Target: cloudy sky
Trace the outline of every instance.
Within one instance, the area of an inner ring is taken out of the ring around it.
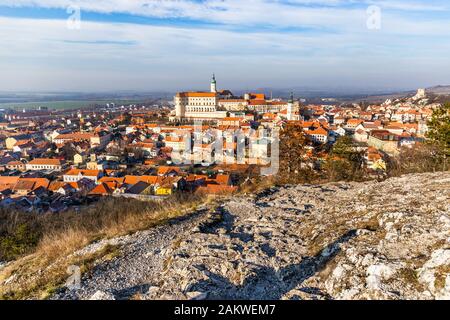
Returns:
[[[240,89],[268,87],[353,88],[406,89],[450,83],[450,1],[444,0],[260,0],[0,0],[0,91],[86,91],[135,90],[141,91],[207,89],[212,72],[216,73],[220,88]]]

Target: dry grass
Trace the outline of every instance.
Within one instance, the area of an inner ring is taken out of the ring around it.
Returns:
[[[164,273],[168,272],[169,269],[173,261],[173,257],[171,256],[170,256],[165,260],[163,262],[163,271]]]
[[[317,275],[322,282],[324,282],[330,277],[337,266],[340,259],[342,255],[341,253],[338,253],[335,257],[326,264],[325,265],[320,271],[319,269]]]
[[[119,254],[119,248],[115,246],[105,246],[104,248],[92,254],[84,256],[72,256],[65,259],[61,259],[53,263],[49,264],[48,257],[42,256],[38,253],[21,259],[4,269],[0,275],[0,281],[3,282],[6,278],[20,276],[20,282],[12,281],[11,285],[3,285],[0,291],[0,300],[7,300],[36,299],[46,299],[50,296],[67,281],[69,275],[67,272],[68,267],[74,265],[80,267],[81,273],[83,274],[89,271],[99,259],[109,260],[115,257]]]
[[[252,194],[256,194],[265,191],[270,188],[278,184],[275,177],[259,177],[247,181],[243,183],[240,187],[240,194],[245,195]]]
[[[366,219],[362,219],[362,221],[358,221],[356,224],[355,229],[361,229],[368,230],[374,232],[379,231],[380,227],[378,219],[376,214],[369,216],[369,213],[367,213],[368,217]]]
[[[160,203],[151,203],[145,211],[139,205],[134,209],[128,205],[120,215],[115,214],[121,209],[115,208],[109,208],[107,202],[102,209],[111,211],[101,218],[97,217],[89,222],[76,219],[63,228],[45,232],[34,253],[12,262],[0,272],[0,299],[44,299],[65,282],[68,276],[66,272],[68,266],[73,265],[81,266],[83,272],[87,272],[99,258],[111,258],[117,255],[116,249],[107,247],[92,255],[79,257],[69,256],[74,252],[99,239],[110,238],[124,235],[147,229],[165,223],[171,219],[182,216],[195,210],[198,205],[209,203],[210,199],[199,197],[178,199],[170,199]],[[5,283],[6,278],[12,280]],[[87,215],[86,219],[93,216]]]
[[[41,256],[48,261],[51,261],[60,257],[62,257],[72,253],[77,249],[89,244],[89,242],[93,240],[93,235],[86,231],[78,230],[70,228],[65,231],[61,232],[55,232],[51,234],[47,234],[43,237],[38,246],[36,250],[36,253]]]
[[[435,287],[437,290],[441,290],[445,287],[446,283],[446,279],[447,277],[450,273],[450,266],[446,265],[444,265],[437,268],[436,267],[435,276]]]
[[[424,290],[423,285],[419,282],[417,273],[414,269],[405,267],[398,270],[396,274],[393,278],[394,279],[400,280],[403,284],[406,284],[412,286],[416,291],[420,292]]]

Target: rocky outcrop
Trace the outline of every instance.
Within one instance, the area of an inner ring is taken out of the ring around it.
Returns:
[[[97,295],[103,297],[110,293],[117,299],[210,299],[450,299],[450,173],[409,175],[380,182],[354,183],[338,183],[323,185],[304,185],[273,188],[262,194],[250,198],[237,197],[225,202],[213,212],[205,213],[159,231],[151,231],[128,236],[127,245],[122,248],[122,255],[115,260],[100,264],[82,279],[82,289],[75,291],[64,289],[53,297],[58,299],[89,298],[100,290]]]

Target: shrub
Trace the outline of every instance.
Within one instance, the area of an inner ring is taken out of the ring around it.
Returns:
[[[0,259],[7,260],[11,260],[19,256],[29,253],[38,244],[40,237],[40,233],[31,229],[27,224],[20,224],[12,233],[6,235],[0,239]]]
[[[441,171],[445,171],[448,166],[448,159],[440,146],[430,143],[426,143],[424,144],[417,144],[412,147],[405,147],[401,148],[399,154],[389,159],[387,166],[389,175],[392,176],[397,176],[410,173],[417,173]]]

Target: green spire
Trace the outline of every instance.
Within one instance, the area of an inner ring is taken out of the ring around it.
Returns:
[[[294,102],[294,96],[293,92],[291,92],[289,101],[287,102],[292,103]]]
[[[214,83],[216,83],[215,75],[213,72],[212,83],[216,84]]]

